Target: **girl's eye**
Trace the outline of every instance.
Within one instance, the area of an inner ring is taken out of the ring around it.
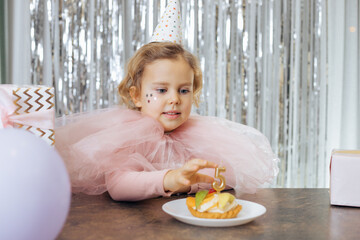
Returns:
[[[155,90],[159,93],[165,93],[166,91],[166,89],[157,89]]]
[[[180,91],[180,94],[185,94],[190,92],[190,90],[186,89],[180,89],[179,93]]]

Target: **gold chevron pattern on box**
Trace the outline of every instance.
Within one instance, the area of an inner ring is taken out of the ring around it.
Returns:
[[[15,114],[24,114],[36,111],[40,111],[53,108],[55,107],[54,102],[54,88],[45,86],[26,86],[22,87],[15,87],[13,90],[14,103],[16,106]],[[46,129],[29,126],[18,124],[14,124],[14,127],[24,129],[42,138],[49,144],[53,146],[55,144],[54,133],[54,129]]]

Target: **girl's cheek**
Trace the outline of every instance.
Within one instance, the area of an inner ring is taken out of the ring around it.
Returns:
[[[158,96],[156,94],[152,93],[148,93],[145,95],[147,103],[150,104],[156,102],[158,100]]]

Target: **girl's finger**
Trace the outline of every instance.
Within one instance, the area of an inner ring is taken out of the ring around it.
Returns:
[[[191,180],[192,180],[191,182],[192,184],[199,183],[212,183],[214,180],[214,178],[210,176],[203,174],[198,173],[194,174]]]
[[[207,168],[214,168],[218,166],[218,164],[205,160],[201,159],[192,159],[185,164],[186,169],[193,169],[192,166],[198,166],[198,169]],[[190,168],[187,168],[188,167]]]
[[[180,177],[182,178],[178,179],[179,183],[186,186],[190,186],[191,182],[190,180],[184,177]]]
[[[182,169],[183,174],[193,174],[193,173],[198,171],[201,168],[198,165],[194,164],[185,164]]]

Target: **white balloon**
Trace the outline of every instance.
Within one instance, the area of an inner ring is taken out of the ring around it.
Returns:
[[[61,230],[64,224],[69,211],[71,196],[70,180],[64,164],[61,158],[54,148],[38,137],[24,130],[14,129],[4,129],[0,131],[0,239],[19,240],[25,239],[44,240],[55,239]]]

